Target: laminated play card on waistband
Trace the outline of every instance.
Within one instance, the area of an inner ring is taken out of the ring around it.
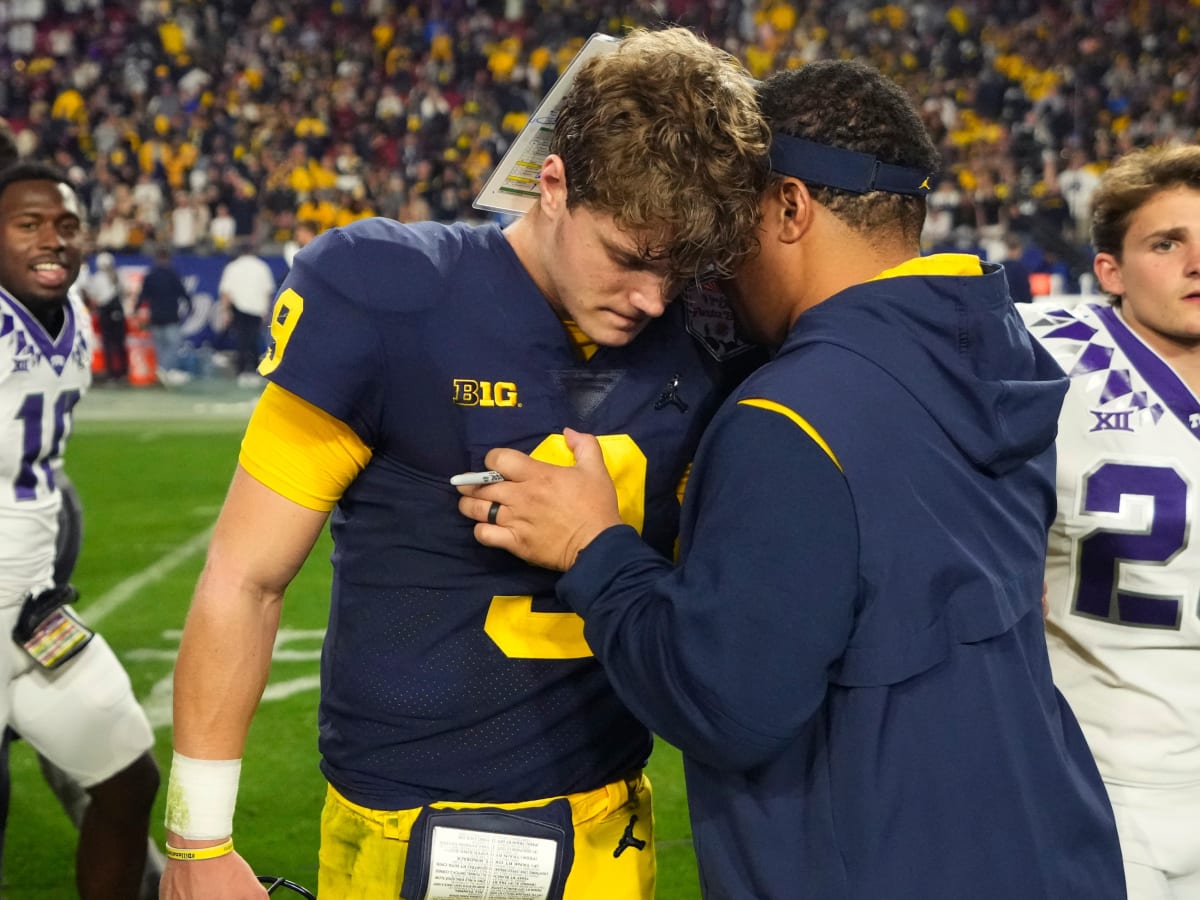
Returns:
[[[570,802],[562,797],[539,807],[450,809],[423,808],[411,830],[401,894],[407,900],[446,900],[466,896],[486,900],[561,900],[574,855],[574,835]]]

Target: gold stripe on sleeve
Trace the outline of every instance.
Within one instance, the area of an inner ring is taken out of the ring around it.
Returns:
[[[775,412],[789,419],[803,430],[826,454],[841,472],[842,466],[834,453],[819,432],[806,420],[796,412],[776,402],[762,398],[748,398],[739,401],[739,405],[745,405]]]
[[[271,382],[265,389],[254,410],[242,441],[239,463],[254,478],[277,493],[304,507],[319,511],[330,511],[371,458],[371,451],[347,424]]]

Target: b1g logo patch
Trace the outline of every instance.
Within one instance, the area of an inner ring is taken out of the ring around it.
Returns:
[[[498,381],[494,382],[469,379],[453,379],[453,402],[458,406],[511,408],[520,406],[518,391],[516,383]]]
[[[686,288],[681,298],[685,306],[685,320],[688,331],[697,338],[714,358],[719,361],[727,360],[751,348],[751,344],[742,339],[738,333],[733,312],[728,300],[720,289],[716,280],[711,278],[694,281]]]

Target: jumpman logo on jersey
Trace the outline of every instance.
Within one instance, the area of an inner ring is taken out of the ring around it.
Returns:
[[[654,405],[655,410],[661,410],[665,408],[669,405],[674,405],[682,412],[686,412],[688,408],[688,404],[679,396],[678,391],[680,380],[678,372],[672,378],[668,385],[662,392],[656,401]]]
[[[1091,414],[1096,417],[1096,422],[1089,433],[1098,431],[1115,430],[1132,432],[1134,430],[1132,426],[1131,421],[1134,410],[1122,410],[1110,411],[1090,410]]]
[[[1200,413],[1193,413],[1189,415],[1188,424],[1190,429],[1195,430],[1200,428]]]
[[[632,815],[629,822],[613,853],[614,858],[618,858],[626,849],[631,848],[640,851],[644,850],[647,845],[647,841],[634,837],[633,830],[638,819],[638,815]]]

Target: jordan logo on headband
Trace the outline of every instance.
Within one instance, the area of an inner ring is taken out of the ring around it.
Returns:
[[[778,173],[788,175],[809,183],[860,194],[877,191],[923,197],[930,192],[936,173],[882,162],[872,155],[843,148],[834,147],[779,133],[773,133],[770,154],[771,169]]]

